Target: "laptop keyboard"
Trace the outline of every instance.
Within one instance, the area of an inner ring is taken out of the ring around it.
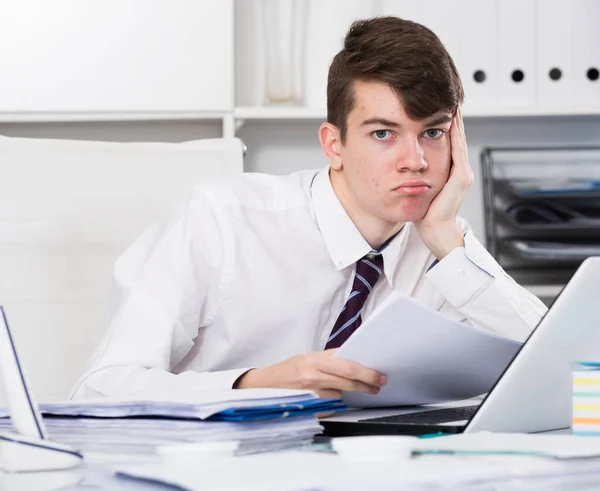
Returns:
[[[457,421],[469,420],[472,418],[479,407],[477,404],[472,406],[463,406],[450,408],[436,409],[413,413],[366,419],[359,420],[363,422],[392,423],[417,424],[432,425]]]

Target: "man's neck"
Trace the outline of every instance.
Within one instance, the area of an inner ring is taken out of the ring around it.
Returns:
[[[344,209],[358,230],[373,250],[379,250],[385,245],[401,230],[404,225],[402,222],[398,223],[386,222],[377,219],[367,213],[354,203],[343,182],[336,174],[330,171],[330,178],[333,190]]]

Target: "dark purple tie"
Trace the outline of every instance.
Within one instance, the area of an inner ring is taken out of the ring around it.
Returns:
[[[361,312],[368,296],[378,280],[382,273],[383,267],[383,258],[381,254],[368,254],[356,263],[356,271],[351,292],[345,305],[336,321],[326,345],[325,349],[337,348],[342,345],[361,324],[362,320],[361,316]]]

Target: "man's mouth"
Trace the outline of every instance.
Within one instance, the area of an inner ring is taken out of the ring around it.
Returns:
[[[423,194],[427,192],[431,189],[430,185],[424,181],[407,181],[394,188],[394,191],[400,194],[409,195],[419,195]]]

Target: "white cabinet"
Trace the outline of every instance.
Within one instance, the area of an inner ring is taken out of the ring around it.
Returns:
[[[178,113],[197,113],[224,112],[233,110],[233,0],[52,0],[0,0],[0,65],[2,69],[0,80],[0,113],[36,114],[90,114],[89,119],[94,119],[93,114]]]
[[[600,115],[600,80],[597,75],[600,59],[593,48],[598,37],[591,26],[599,23],[598,16],[584,16],[600,2],[594,0],[433,0],[424,3],[413,0],[326,0],[300,0],[308,5],[304,61],[304,98],[302,107],[264,105],[264,57],[261,0],[236,0],[235,61],[236,76],[234,117],[238,128],[247,121],[262,120],[295,121],[324,120],[326,116],[325,90],[328,67],[332,57],[341,49],[344,35],[353,20],[376,15],[394,15],[421,23],[433,30],[447,47],[461,74],[466,95],[463,113],[466,118],[529,117]],[[553,90],[573,81],[566,91],[567,97],[545,97],[544,88],[537,81],[547,79],[546,69],[535,65],[546,56],[559,65],[560,50],[548,50],[548,42],[540,43],[536,33],[552,32],[554,24],[546,22],[555,11],[564,16],[563,35],[553,41],[572,47],[572,57],[581,64],[578,74],[572,73],[571,64],[565,69],[569,72],[560,83],[548,82]],[[575,74],[580,80],[581,88],[575,85]],[[535,69],[544,71],[539,77]],[[576,9],[579,15],[570,15]]]

